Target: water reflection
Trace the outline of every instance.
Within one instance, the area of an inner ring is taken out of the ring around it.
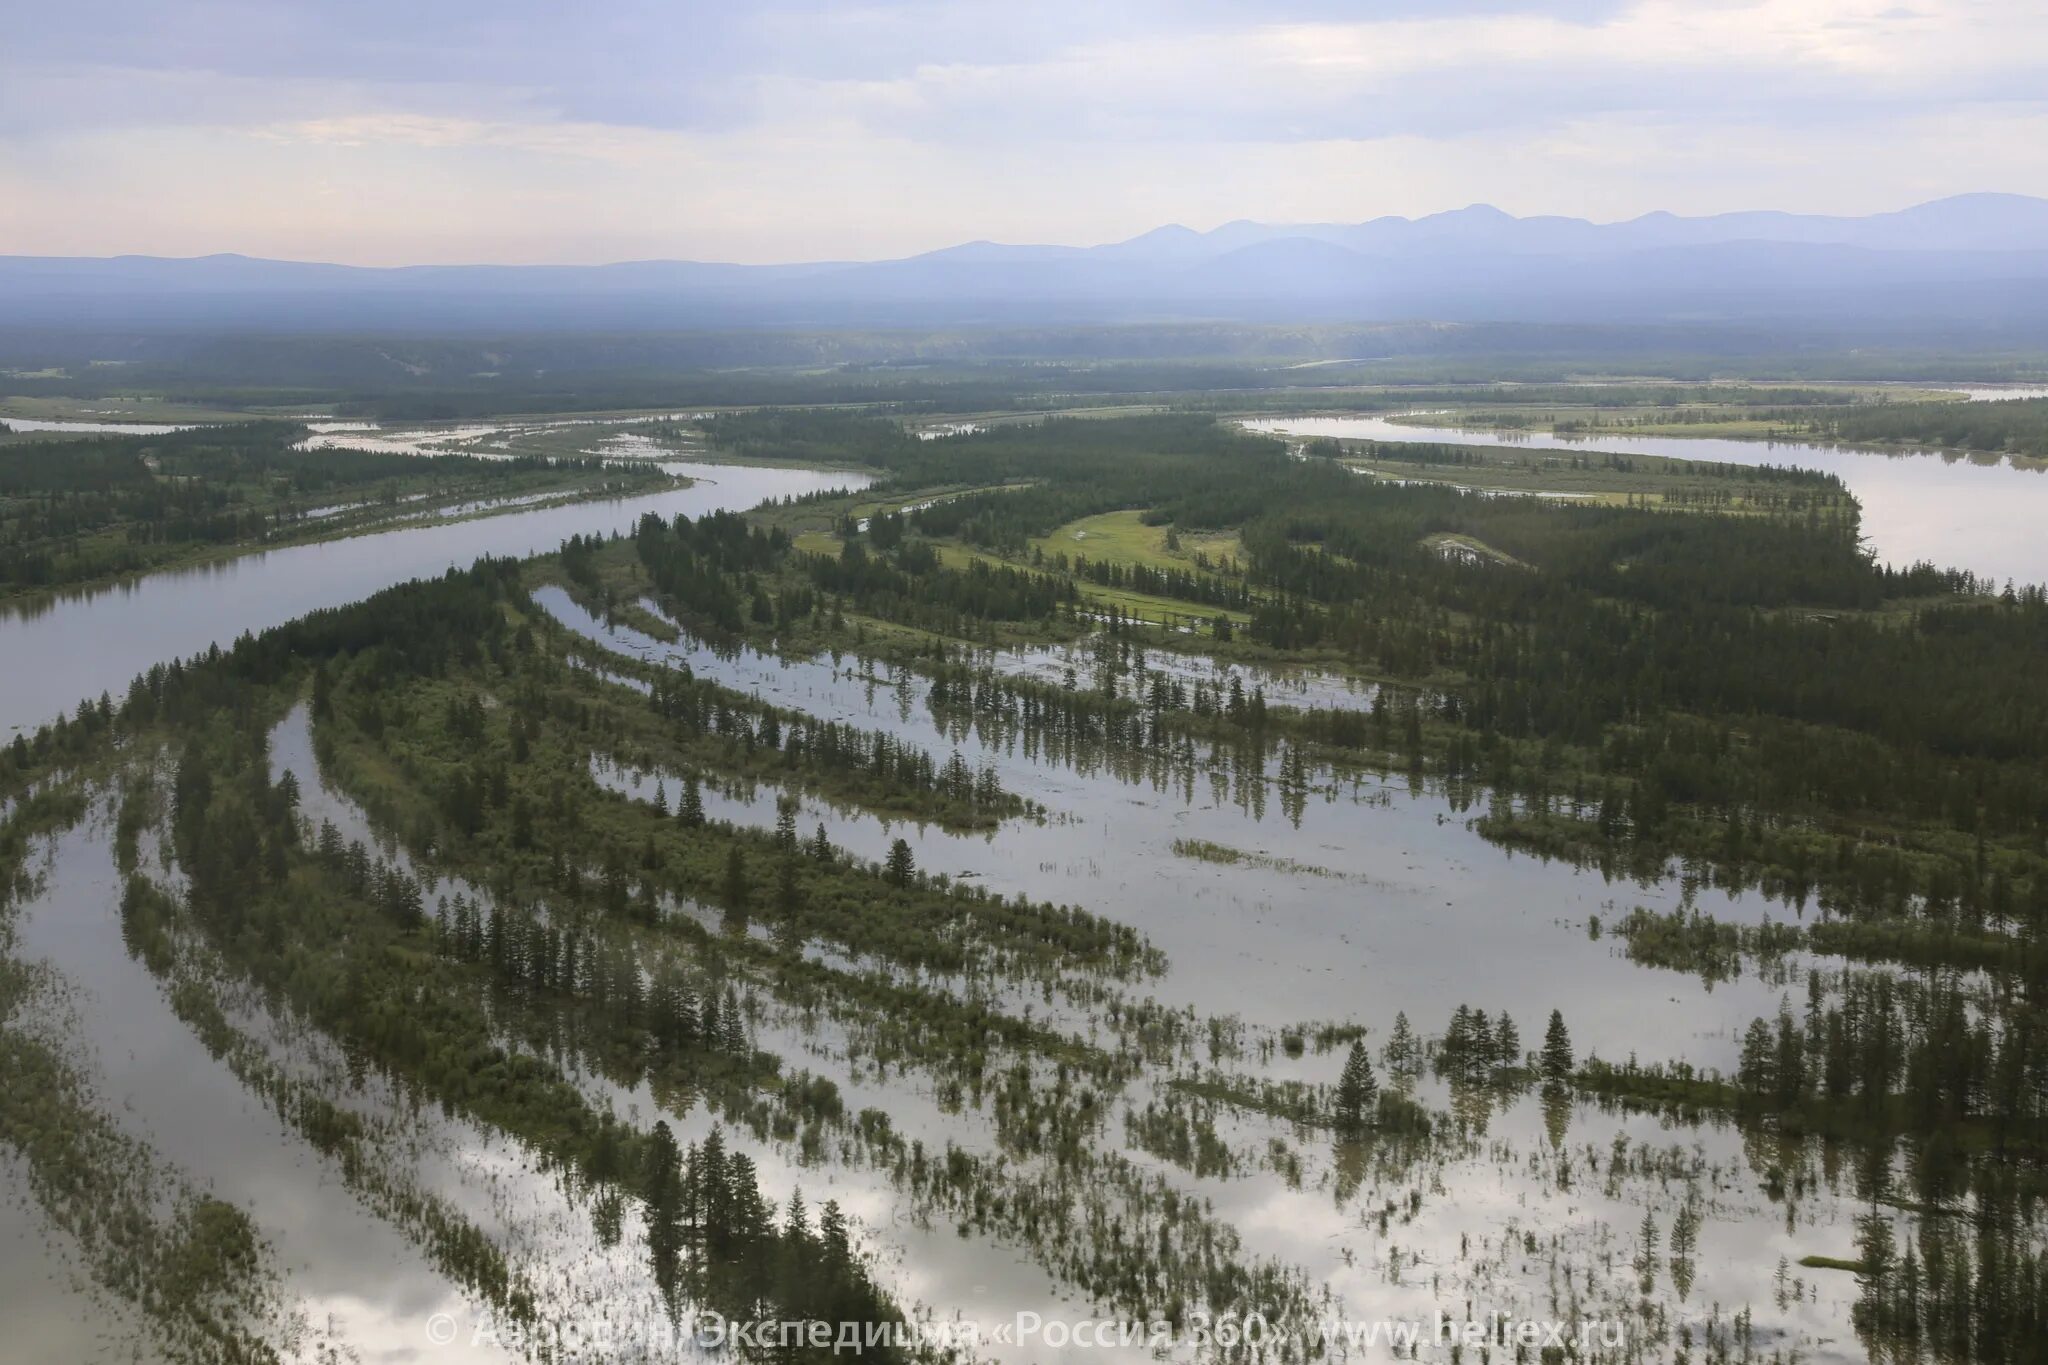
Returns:
[[[0,613],[0,731],[37,725],[106,690],[120,695],[132,678],[155,664],[284,623],[311,611],[344,605],[408,579],[467,567],[482,555],[525,556],[555,550],[569,535],[626,532],[648,511],[667,517],[753,507],[764,500],[867,484],[857,473],[707,464],[690,466],[694,485],[650,495],[511,513],[453,524],[403,529],[261,552],[197,569],[160,573],[109,588],[45,600]]]
[[[920,867],[1058,904],[1079,904],[1134,926],[1166,951],[1172,968],[1152,991],[1173,1007],[1232,1012],[1270,1029],[1311,1020],[1362,1019],[1383,1030],[1398,1010],[1433,1029],[1460,999],[1511,1011],[1527,1030],[1569,996],[1576,1036],[1614,1057],[1633,1050],[1732,1068],[1737,1027],[1776,1008],[1777,992],[1752,976],[1704,994],[1627,963],[1611,940],[1592,940],[1585,925],[1640,904],[1669,911],[1684,895],[1676,880],[1648,889],[1507,852],[1482,840],[1442,793],[1320,774],[1297,823],[1286,818],[1277,789],[1282,760],[1276,752],[1216,784],[1231,755],[1208,755],[1191,787],[1178,780],[1125,781],[1104,766],[1078,767],[981,731],[940,730],[927,704],[929,686],[919,674],[848,658],[779,660],[752,650],[718,651],[686,636],[672,644],[594,618],[559,588],[543,588],[536,602],[575,631],[616,651],[689,668],[693,674],[816,716],[882,731],[943,757],[956,747],[974,769],[993,764],[1005,789],[1043,804],[1055,821],[1009,820],[999,832],[956,834],[805,801],[801,829],[823,822],[834,842],[878,861],[896,836],[910,841]],[[706,792],[707,810],[744,823],[773,826],[776,793],[765,785],[749,797]],[[1786,909],[1702,888],[1693,903],[1721,920],[1748,922]],[[682,779],[673,775],[607,775],[650,801],[660,780],[673,801]],[[1177,853],[1181,840],[1203,841],[1252,855],[1232,865]]]
[[[1576,454],[1638,454],[1743,465],[1797,466],[1838,475],[1862,506],[1861,530],[1866,541],[1886,563],[1903,566],[1921,561],[1969,570],[1999,582],[2048,583],[2048,544],[2038,530],[2048,519],[2048,466],[2017,465],[1997,455],[1944,452],[1892,452],[1814,443],[1626,435],[1567,438],[1545,433],[1518,433],[1418,425],[1377,416],[1249,418],[1242,423],[1248,430],[1301,437],[1454,444],[1521,451],[1553,451]]]

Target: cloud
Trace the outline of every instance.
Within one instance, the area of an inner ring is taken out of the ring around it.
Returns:
[[[2048,191],[2038,138],[2048,107],[2048,14],[2025,0],[1579,0],[1393,0],[1370,9],[1336,0],[1143,0],[1127,4],[773,0],[742,6],[603,0],[572,8],[549,0],[304,2],[79,0],[14,29],[0,65],[0,250],[245,250],[354,259],[572,259],[683,254],[752,259],[893,254],[971,237],[1097,241],[1170,221],[1349,219],[1490,200],[1514,210],[1600,215],[1763,206],[1864,211],[1963,188]],[[335,198],[376,206],[394,221],[330,220]],[[120,205],[148,187],[150,213]]]

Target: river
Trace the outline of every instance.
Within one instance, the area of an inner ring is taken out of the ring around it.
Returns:
[[[2048,583],[2048,545],[2039,528],[2048,523],[2048,468],[2016,465],[1999,456],[1926,451],[1898,452],[1803,442],[1769,442],[1706,437],[1600,436],[1583,438],[1414,424],[1407,420],[1359,416],[1303,416],[1244,420],[1247,430],[1305,438],[1451,444],[1522,451],[1555,451],[1579,454],[1635,454],[1753,466],[1795,466],[1838,475],[1861,505],[1863,539],[1885,562],[1903,567],[1920,561],[1969,570],[1998,582]]]
[[[677,466],[695,480],[690,487],[618,500],[587,502],[254,553],[203,568],[157,573],[110,588],[59,596],[0,614],[0,734],[45,722],[104,690],[120,696],[133,677],[155,664],[281,624],[314,610],[344,605],[405,580],[467,566],[483,555],[523,556],[555,550],[570,534],[628,532],[647,511],[666,517],[750,508],[767,499],[866,485],[863,475],[802,469],[694,464]]]

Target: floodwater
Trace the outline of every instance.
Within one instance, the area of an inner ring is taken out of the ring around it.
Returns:
[[[1380,1043],[1398,1011],[1432,1035],[1460,1000],[1514,1015],[1528,1044],[1552,1006],[1565,1008],[1579,1049],[1618,1061],[1636,1055],[1732,1068],[1740,1027],[1775,1010],[1787,983],[1750,976],[1714,985],[1629,964],[1612,938],[1592,938],[1588,920],[1682,903],[1680,882],[1637,886],[1504,852],[1481,839],[1442,792],[1316,771],[1298,814],[1284,809],[1277,757],[1232,772],[1228,757],[1204,752],[1192,780],[1129,778],[1032,754],[1013,741],[940,728],[917,674],[851,658],[786,661],[655,638],[595,619],[554,588],[539,603],[571,629],[619,653],[676,666],[782,705],[880,731],[996,770],[1005,786],[1056,813],[1044,823],[1014,818],[994,832],[953,833],[800,797],[799,831],[823,824],[835,844],[878,860],[895,837],[909,841],[920,867],[1005,892],[1086,906],[1137,927],[1170,958],[1164,976],[1138,989],[1170,1007],[1236,1015],[1255,1040],[1324,1022],[1361,1022]],[[1433,1157],[1422,1184],[1442,1183],[1409,1225],[1382,1238],[1361,1229],[1361,1209],[1331,1195],[1345,1156],[1301,1147],[1302,1178],[1260,1168],[1202,1181],[1161,1162],[1160,1171],[1210,1201],[1253,1251],[1300,1267],[1342,1296],[1347,1315],[1368,1320],[1422,1318],[1451,1299],[1464,1247],[1499,1243],[1516,1227],[1560,1238],[1587,1262],[1625,1244],[1648,1202],[1667,1222],[1674,1209],[1645,1188],[1559,1187],[1537,1102],[1507,1100],[1475,1151]],[[1671,1307],[1684,1320],[1711,1303],[1753,1306],[1763,1337],[1803,1343],[1810,1359],[1856,1358],[1847,1325],[1850,1277],[1775,1296],[1771,1268],[1822,1247],[1848,1245],[1853,1205],[1823,1193],[1790,1212],[1761,1196],[1732,1133],[1665,1128],[1658,1119],[1606,1117],[1584,1107],[1570,1120],[1573,1138],[1607,1151],[1619,1134],[1686,1169],[1710,1208],[1688,1299]],[[704,787],[707,816],[767,828],[784,793],[767,784]],[[618,792],[650,802],[660,787],[672,806],[685,775],[643,768],[624,755],[593,755],[596,779]],[[1463,1280],[1464,1293],[1526,1313],[1536,1286],[1496,1267]],[[1789,908],[1697,888],[1690,902],[1724,920],[1790,919]],[[1330,1081],[1339,1057],[1263,1055],[1255,1068],[1266,1076]],[[1252,1149],[1291,1137],[1285,1126],[1239,1115],[1219,1127]],[[1252,856],[1227,866],[1176,853],[1178,839],[1208,839]],[[1040,672],[1020,655],[984,659],[1004,672]],[[1082,1022],[1048,999],[1038,1016],[1065,1027]],[[1140,1082],[1134,1105],[1157,1092]]]
[[[134,677],[158,662],[191,655],[317,610],[351,603],[397,583],[468,566],[483,555],[521,557],[554,550],[570,535],[627,532],[649,511],[666,518],[754,506],[767,499],[867,484],[864,475],[794,469],[692,464],[692,486],[646,495],[504,514],[450,525],[410,528],[250,554],[207,567],[156,574],[113,587],[0,610],[0,734],[45,722],[104,691],[120,696]]]
[[[1669,911],[1681,898],[1677,878],[1657,888],[1618,884],[1493,846],[1465,827],[1468,818],[1438,792],[1411,792],[1404,780],[1315,773],[1297,824],[1284,809],[1276,754],[1245,769],[1228,754],[1203,755],[1194,774],[1133,781],[1025,752],[1020,744],[940,730],[927,704],[928,685],[918,673],[854,659],[778,660],[748,649],[725,654],[688,639],[669,645],[621,625],[606,626],[553,586],[536,593],[537,602],[571,629],[618,652],[673,665],[783,707],[889,734],[943,757],[956,748],[973,769],[992,764],[1006,789],[1047,807],[1054,819],[1006,821],[998,832],[958,834],[804,801],[801,832],[823,821],[834,843],[879,861],[895,837],[908,839],[922,868],[1058,904],[1078,904],[1135,926],[1169,955],[1171,970],[1153,989],[1165,1003],[1215,1013],[1221,1006],[1266,1029],[1351,1018],[1365,1001],[1388,1023],[1397,1010],[1432,1028],[1461,1000],[1509,1011],[1527,1028],[1559,1003],[1558,982],[1574,981],[1574,1038],[1614,1058],[1632,1050],[1732,1068],[1736,1046],[1728,1022],[1774,1011],[1777,996],[1748,981],[1721,987],[1709,1001],[1673,997],[1669,981],[1618,959],[1614,941],[1589,937],[1590,918],[1614,919],[1636,904]],[[1702,890],[1694,903],[1725,921],[1791,917],[1787,908]],[[776,821],[775,793],[765,787],[748,802],[707,793],[707,811],[766,828]],[[1208,841],[1250,856],[1228,865],[1175,853],[1177,840]],[[652,800],[655,778],[627,788]],[[680,775],[667,775],[672,802]]]
[[[96,1063],[97,1099],[131,1133],[201,1188],[249,1211],[289,1272],[288,1286],[312,1327],[333,1324],[348,1341],[398,1348],[414,1346],[431,1314],[462,1307],[460,1298],[400,1233],[363,1209],[305,1141],[286,1127],[178,1018],[146,968],[126,951],[119,921],[120,893],[109,820],[93,817],[49,842],[47,883],[20,915],[18,955],[56,966],[74,997],[79,1043]],[[450,1360],[495,1359],[459,1350]]]
[[[298,444],[300,449],[346,448],[381,453],[416,455],[446,454],[505,455],[521,453],[523,445],[534,438],[563,431],[592,433],[594,442],[584,453],[629,458],[643,458],[702,450],[701,442],[687,437],[674,447],[624,428],[652,422],[680,422],[704,418],[705,413],[642,413],[629,416],[562,417],[433,424],[388,424],[372,421],[329,421],[308,423],[309,436]]]
[[[2048,386],[2008,385],[1992,387],[1974,387],[1944,388],[1938,391],[1960,394],[1970,401],[1983,402],[2006,401],[2048,397]]]
[[[0,416],[0,423],[15,432],[28,433],[147,435],[160,435],[192,429],[198,425],[194,423],[174,424],[118,421],[60,420],[31,419]]]
[[[1241,424],[1251,431],[1298,437],[1452,444],[1532,452],[1551,451],[1576,454],[1639,454],[1741,465],[1799,467],[1838,475],[1861,505],[1863,538],[1884,562],[1904,567],[1922,561],[1971,571],[1997,582],[2048,583],[2048,543],[2039,532],[2048,519],[2048,467],[2016,465],[1999,456],[1932,452],[1901,452],[1802,442],[1766,442],[1723,438],[1614,435],[1579,438],[1422,425],[1378,416],[1248,418]]]
[[[537,595],[544,609],[603,649],[670,664],[813,715],[887,732],[943,757],[952,749],[1049,813],[983,833],[949,833],[803,797],[800,827],[872,859],[902,836],[926,870],[1092,911],[1133,925],[1166,955],[1165,971],[1126,994],[1240,1022],[1249,1050],[1226,1068],[1276,1079],[1333,1080],[1342,1054],[1272,1046],[1298,1028],[1350,1022],[1383,1044],[1397,1012],[1433,1036],[1461,1000],[1513,1016],[1532,1049],[1553,1006],[1565,1010],[1579,1053],[1731,1066],[1741,1028],[1803,982],[1750,975],[1715,985],[1634,965],[1590,922],[1689,903],[1724,920],[1790,919],[1788,907],[1669,879],[1647,887],[1503,851],[1470,828],[1474,813],[1431,784],[1316,769],[1290,794],[1281,751],[1250,755],[1203,746],[1130,772],[1097,758],[1049,755],[1012,734],[940,724],[919,674],[849,657],[787,660],[607,627],[552,588]],[[1593,1314],[1637,1303],[1633,1238],[1647,1208],[1665,1231],[1688,1200],[1705,1219],[1683,1291],[1666,1275],[1651,1296],[1680,1323],[1751,1309],[1761,1347],[1796,1346],[1808,1360],[1860,1359],[1848,1319],[1853,1277],[1772,1269],[1807,1254],[1848,1255],[1857,1200],[1827,1177],[1791,1205],[1768,1198],[1738,1134],[1575,1106],[1558,1115],[1527,1094],[1474,1103],[1425,1078],[1419,1094],[1464,1118],[1409,1162],[1361,1153],[1253,1113],[1218,1110],[1215,1133],[1238,1158],[1232,1171],[1197,1175],[1129,1135],[1122,1114],[1168,1094],[1164,1068],[1137,1080],[1089,1142],[1205,1205],[1243,1240],[1243,1255],[1297,1267],[1353,1321],[1426,1321],[1436,1312],[1544,1317],[1561,1267]],[[48,876],[19,909],[21,954],[54,966],[78,996],[86,1049],[122,1121],[186,1174],[254,1214],[316,1336],[372,1362],[467,1358],[428,1349],[420,1330],[435,1311],[472,1321],[478,1311],[199,1044],[122,942],[105,807],[43,849]],[[862,482],[841,473],[704,465],[694,488],[270,552],[199,573],[161,575],[0,620],[0,722],[31,725],[162,660],[488,554],[548,551],[573,532],[627,531],[645,510],[670,517]],[[812,1205],[837,1197],[855,1217],[883,1284],[926,1310],[992,1324],[1018,1311],[1096,1318],[1024,1245],[921,1221],[887,1173],[747,1138],[772,1201],[800,1186]],[[650,1292],[641,1266],[595,1245],[586,1216],[505,1141],[434,1115],[416,1116],[417,1179],[519,1249],[523,1266],[576,1272],[554,1308],[641,1322]],[[756,1043],[838,1083],[850,1106],[875,1105],[931,1147],[998,1150],[987,1109],[941,1105],[916,1069],[878,1077],[833,1029],[766,1002]],[[60,1239],[43,1239],[14,1169],[0,1162],[0,1289],[56,1286],[51,1301],[84,1307]],[[1273,704],[1366,707],[1372,691],[1334,672],[1258,670],[1154,652],[1147,670],[1264,690]],[[308,814],[370,834],[361,812],[319,777],[302,709],[273,735],[273,762],[298,774]],[[981,655],[997,671],[1100,687],[1098,655],[1088,646]],[[676,796],[683,774],[651,772],[636,754],[591,754],[597,780],[632,797]],[[46,1350],[91,1359],[107,1323],[41,1312],[31,1326]],[[768,826],[778,792],[766,784],[704,790],[712,817]],[[1146,1353],[1032,1342],[996,1352],[1005,1362],[1140,1360]],[[276,1032],[269,1044],[300,1073],[337,1066],[332,1044]],[[577,1083],[649,1123],[657,1101],[583,1075]],[[1072,1000],[1048,994],[1035,1016],[1086,1027]],[[1763,446],[1669,441],[1688,459],[1728,445],[1755,461]],[[709,1129],[702,1107],[675,1118],[686,1141]],[[1236,862],[1189,857],[1187,840],[1235,851]],[[1446,438],[1386,423],[1378,439]],[[1978,478],[2000,468],[1925,462]],[[1617,1140],[1635,1155],[1619,1170],[1608,1163]],[[444,879],[428,898],[476,892]],[[1890,469],[1908,460],[1843,452]]]
[[[1113,915],[1142,929],[1171,959],[1164,977],[1140,989],[1172,1005],[1239,1015],[1254,1039],[1319,1019],[1361,1022],[1379,1042],[1399,1009],[1430,1035],[1456,1000],[1514,1013],[1531,1047],[1549,1005],[1565,1005],[1581,1051],[1730,1061],[1734,1026],[1775,1006],[1777,988],[1746,978],[1705,993],[1686,977],[1634,968],[1584,931],[1585,916],[1630,904],[1672,905],[1677,888],[1610,887],[1596,876],[1504,855],[1479,839],[1440,793],[1317,777],[1297,816],[1286,814],[1269,764],[1194,789],[1078,768],[936,726],[914,674],[855,660],[776,661],[606,630],[556,590],[542,592],[544,608],[606,647],[673,662],[787,704],[995,764],[1005,785],[1053,807],[1053,821],[1010,820],[995,834],[949,834],[804,801],[803,828],[822,820],[836,843],[873,857],[897,834],[912,840],[921,866]],[[1735,1135],[1576,1109],[1561,1151],[1549,1145],[1542,1106],[1528,1095],[1483,1105],[1479,1130],[1439,1140],[1415,1166],[1363,1167],[1355,1154],[1256,1115],[1221,1114],[1216,1135],[1242,1157],[1230,1174],[1200,1176],[1146,1150],[1114,1119],[1091,1139],[1171,1189],[1200,1198],[1252,1256],[1299,1267],[1356,1322],[1421,1322],[1470,1300],[1486,1310],[1541,1317],[1549,1261],[1520,1250],[1522,1232],[1558,1246],[1594,1308],[1634,1297],[1593,1278],[1619,1260],[1646,1206],[1665,1227],[1689,1199],[1705,1218],[1686,1296],[1658,1291],[1677,1321],[1703,1321],[1711,1304],[1752,1307],[1764,1338],[1799,1343],[1810,1360],[1847,1359],[1849,1276],[1773,1300],[1769,1266],[1813,1252],[1845,1252],[1855,1203],[1823,1189],[1789,1212],[1761,1196]],[[470,1325],[485,1317],[389,1227],[368,1214],[326,1164],[204,1052],[121,941],[105,809],[49,844],[46,880],[22,908],[22,954],[55,965],[77,992],[88,1044],[123,1123],[217,1195],[251,1210],[286,1271],[285,1289],[306,1319],[365,1362],[499,1358],[491,1352],[420,1350],[432,1314]],[[1097,1317],[1016,1244],[929,1224],[884,1172],[748,1138],[768,1198],[838,1199],[852,1216],[880,1280],[909,1304],[991,1327],[1027,1312],[1054,1319]],[[548,1176],[524,1166],[509,1143],[427,1115],[437,1134],[416,1159],[418,1179],[513,1245],[527,1270],[575,1265],[574,1294],[551,1308],[648,1329],[651,1289],[631,1250],[604,1249]],[[772,1008],[756,1023],[755,1042],[838,1084],[849,1106],[875,1105],[931,1149],[999,1150],[985,1109],[941,1107],[916,1071],[877,1078],[834,1031]],[[308,817],[335,820],[350,838],[374,834],[359,809],[320,777],[303,706],[272,734],[273,765],[298,774]],[[1051,1346],[1036,1340],[995,1351],[1004,1362],[1142,1360],[1143,1351]],[[774,792],[705,791],[711,817],[770,824]],[[1339,1056],[1314,1052],[1238,1063],[1270,1075],[1329,1081]],[[1221,840],[1269,861],[1225,867],[1177,856],[1171,843],[1184,835]],[[1618,1137],[1647,1164],[1640,1175],[1593,1180],[1585,1154],[1607,1157]],[[52,1275],[26,1238],[0,1259],[0,1283]],[[656,1099],[583,1076],[585,1090],[650,1123]],[[650,800],[655,776],[599,759],[600,781]],[[1704,910],[1755,919],[1765,907],[1701,893]],[[674,1117],[683,1141],[700,1139],[713,1121],[700,1107]],[[1154,1074],[1126,1095],[1134,1109],[1166,1093]],[[429,885],[429,900],[478,891],[445,878]],[[294,1069],[317,1069],[322,1046],[300,1043]],[[1424,1096],[1446,1104],[1445,1088],[1424,1080]],[[1375,1213],[1398,1203],[1390,1228]]]

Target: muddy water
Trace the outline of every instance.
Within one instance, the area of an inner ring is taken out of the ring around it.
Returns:
[[[1244,420],[1248,430],[1293,437],[1453,444],[1534,452],[1641,454],[1743,465],[1795,466],[1838,475],[1862,505],[1862,534],[1883,561],[1904,567],[1920,561],[1969,570],[1999,582],[2048,583],[2048,544],[2038,530],[2048,516],[2048,466],[2014,464],[1999,456],[1930,452],[1879,451],[1826,444],[1626,435],[1577,438],[1423,425],[1377,417],[1283,417]]]

